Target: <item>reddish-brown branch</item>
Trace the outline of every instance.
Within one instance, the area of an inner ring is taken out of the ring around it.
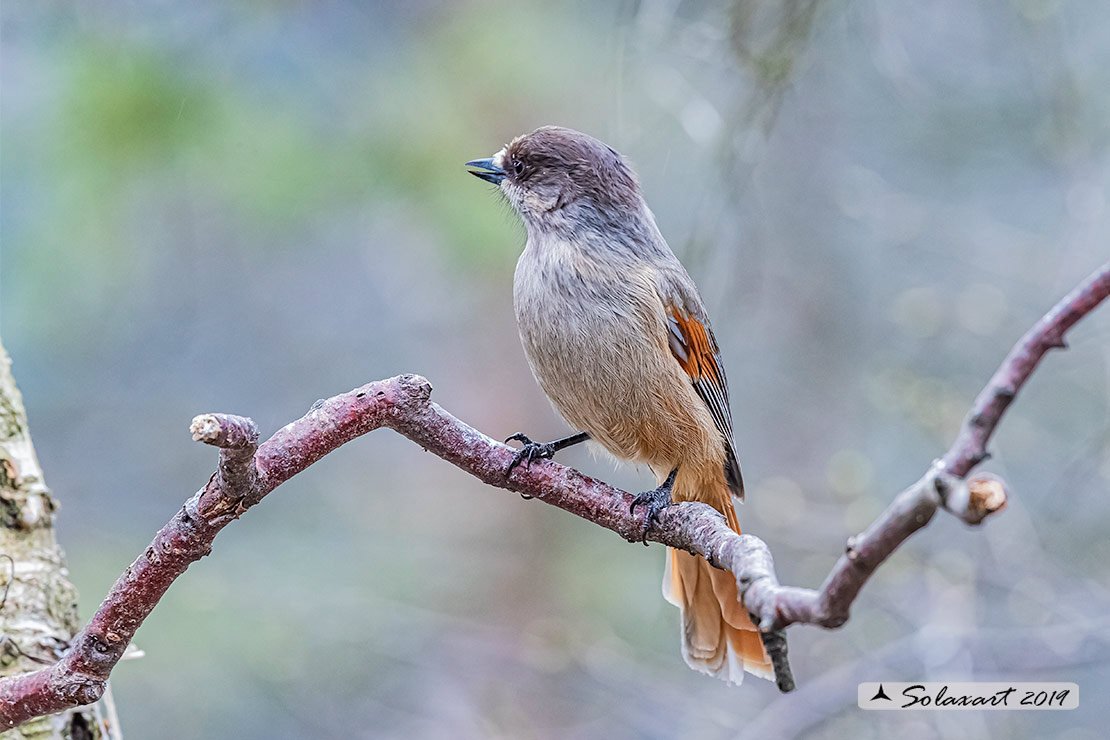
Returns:
[[[348,441],[380,427],[389,427],[489,484],[535,497],[614,531],[630,541],[638,541],[643,514],[629,514],[632,495],[549,460],[516,468],[508,479],[503,474],[516,452],[470,427],[430,401],[431,385],[420,376],[406,375],[370,384],[319,403],[257,447],[257,430],[249,419],[217,413],[195,418],[192,428],[194,438],[222,448],[217,472],[156,535],[151,544],[121,576],[65,656],[49,668],[0,680],[0,727],[12,727],[28,719],[97,700],[103,692],[109,674],[140,625],[172,583],[193,562],[208,554],[219,531],[283,482]],[[1062,346],[1065,332],[1110,294],[1110,267],[1108,263],[1059,303],[1015,347],[978,398],[953,447],[915,484],[901,493],[865,532],[853,538],[823,585],[816,590],[783,586],[777,583],[770,551],[758,537],[733,533],[720,514],[704,504],[682,504],[664,509],[648,539],[705,556],[712,563],[735,573],[746,605],[759,621],[783,691],[792,688],[783,631],[791,623],[809,623],[833,628],[846,622],[850,606],[871,574],[902,542],[928,522],[939,506],[973,525],[1005,504],[1005,485],[991,476],[962,480],[985,455],[986,444],[1005,409],[1049,348]]]

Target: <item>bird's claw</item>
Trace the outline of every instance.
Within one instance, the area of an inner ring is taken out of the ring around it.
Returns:
[[[634,515],[636,506],[642,506],[645,510],[641,532],[641,542],[647,547],[646,536],[651,529],[658,521],[658,517],[661,512],[672,504],[672,490],[677,471],[677,467],[660,486],[655,489],[640,493],[634,498],[630,506],[630,514]]]
[[[552,443],[536,443],[522,433],[516,433],[507,438],[506,442],[515,440],[523,443],[523,447],[519,450],[507,469],[505,474],[507,478],[518,465],[525,463],[530,466],[535,459],[551,459],[557,450]]]

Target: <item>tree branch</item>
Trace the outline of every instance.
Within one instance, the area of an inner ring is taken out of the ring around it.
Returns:
[[[12,727],[28,719],[96,700],[129,641],[170,585],[191,563],[208,554],[218,532],[286,480],[350,440],[381,427],[390,428],[488,484],[534,497],[614,531],[631,542],[639,540],[643,514],[629,514],[632,495],[552,461],[539,461],[503,475],[516,452],[462,422],[430,400],[431,385],[421,376],[406,375],[372,383],[318,403],[304,416],[284,427],[255,449],[258,434],[250,419],[217,413],[196,417],[191,428],[194,438],[221,448],[219,467],[205,487],[189,499],[120,578],[67,653],[50,668],[0,680],[0,726]],[[733,533],[720,514],[705,504],[685,503],[666,508],[647,539],[702,555],[712,564],[735,573],[745,604],[757,619],[774,662],[780,690],[793,689],[782,631],[792,623],[810,623],[833,629],[847,621],[850,606],[871,574],[903,541],[928,523],[939,506],[972,525],[1005,506],[1005,484],[991,475],[962,480],[986,455],[986,445],[1004,411],[1048,349],[1063,346],[1064,333],[1110,294],[1110,262],[1070,293],[1018,342],[975,403],[952,448],[921,479],[901,493],[867,530],[851,539],[823,585],[816,590],[779,585],[770,551],[758,537]]]

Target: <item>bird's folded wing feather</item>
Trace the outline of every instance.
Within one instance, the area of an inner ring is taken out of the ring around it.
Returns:
[[[698,395],[707,405],[716,427],[723,437],[726,448],[725,473],[732,494],[743,499],[744,489],[733,437],[727,382],[717,343],[710,327],[684,310],[674,305],[667,305],[669,348],[689,377]]]

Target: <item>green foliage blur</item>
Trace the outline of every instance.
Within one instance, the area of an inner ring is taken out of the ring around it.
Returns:
[[[603,138],[631,159],[663,231],[703,291],[726,359],[748,496],[739,520],[771,545],[782,581],[816,587],[851,536],[946,449],[972,399],[1014,341],[1058,298],[1109,255],[1110,29],[1098,5],[1016,0],[1012,2],[510,2],[506,1],[85,3],[13,0],[0,10],[0,328],[24,394],[38,454],[62,508],[56,524],[88,616],[116,577],[214,468],[213,452],[188,441],[188,420],[207,410],[247,414],[268,434],[305,412],[314,400],[402,371],[427,375],[441,405],[490,435],[553,439],[567,433],[532,380],[517,340],[510,286],[524,231],[496,195],[461,166],[540,124],[567,124]],[[1110,307],[1079,325],[1067,353],[1051,354],[1003,422],[989,467],[1012,484],[1013,504],[979,532],[940,517],[876,575],[840,632],[790,631],[798,693],[786,698],[755,678],[735,690],[686,670],[679,652],[677,613],[661,600],[662,548],[641,548],[554,509],[492,490],[385,430],[350,444],[281,488],[218,538],[215,550],[176,584],[136,637],[146,657],[119,665],[112,682],[126,737],[763,738],[1101,738],[1110,709],[1096,698],[1110,689],[1110,539]],[[949,680],[1078,681],[1085,698],[1076,712],[864,715],[854,707],[858,681]],[[649,485],[649,476],[570,449],[559,460],[634,491]]]

